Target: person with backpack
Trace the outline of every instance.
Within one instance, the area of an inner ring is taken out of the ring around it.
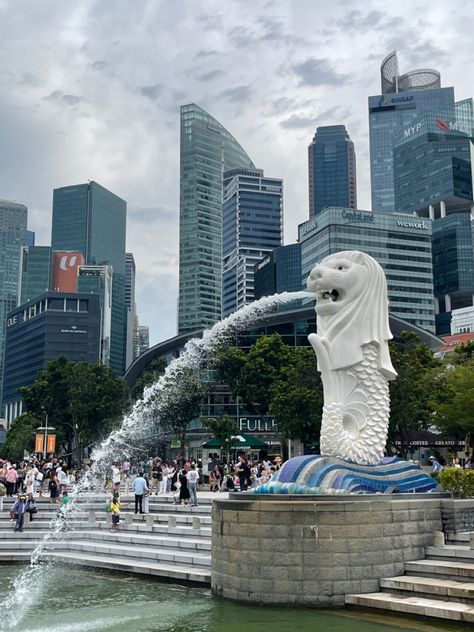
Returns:
[[[29,493],[27,497],[26,503],[25,512],[29,514],[29,522],[33,521],[33,514],[37,513],[37,506],[32,493]]]

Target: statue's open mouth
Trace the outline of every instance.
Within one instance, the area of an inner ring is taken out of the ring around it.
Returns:
[[[337,301],[339,297],[339,293],[337,289],[333,289],[330,291],[326,291],[319,293],[318,298],[324,300],[329,300],[333,302]]]

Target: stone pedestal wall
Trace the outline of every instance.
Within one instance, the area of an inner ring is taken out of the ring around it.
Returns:
[[[424,547],[432,545],[434,532],[442,530],[441,499],[388,499],[382,498],[333,500],[328,497],[285,499],[280,496],[260,500],[242,495],[240,499],[219,500],[214,502],[212,528],[212,571],[211,582],[213,592],[226,598],[254,602],[324,606],[343,605],[345,594],[379,591],[379,578],[404,574],[404,562],[424,558]]]
[[[447,499],[442,501],[442,510],[443,530],[447,533],[456,533],[470,531],[474,531],[474,499]]]

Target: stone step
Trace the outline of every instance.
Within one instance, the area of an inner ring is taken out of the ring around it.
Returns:
[[[470,561],[474,561],[474,549],[456,544],[454,545],[446,545],[442,547],[438,547],[430,546],[425,549],[426,558],[440,560],[448,559],[454,562],[458,560]]]
[[[459,581],[442,579],[435,577],[429,577],[407,576],[403,576],[388,578],[384,578],[380,580],[380,585],[383,592],[395,592],[399,593],[408,592],[430,597],[434,599],[453,600],[465,603],[470,603],[474,608],[474,582]]]
[[[151,575],[169,579],[171,581],[182,581],[210,585],[210,568],[205,567],[168,564],[164,562],[158,562],[150,560],[145,561],[137,559],[127,558],[120,558],[80,552],[51,551],[47,553],[48,559],[59,562],[80,565],[89,567],[107,569],[138,574]]]
[[[140,536],[152,538],[156,536],[165,540],[176,541],[183,542],[182,546],[187,546],[187,541],[192,541],[202,542],[205,548],[210,547],[211,537],[211,529],[194,529],[191,527],[180,527],[169,529],[163,526],[157,526],[146,528],[145,525],[124,525],[120,524],[117,530],[117,534],[129,538],[136,536]],[[112,535],[108,524],[103,523],[96,529],[86,528],[82,524],[80,529],[75,529],[65,532],[65,537],[96,537],[100,539]],[[39,528],[32,529],[26,527],[21,535],[21,539],[31,539],[38,541],[50,532],[36,525],[34,526]],[[11,539],[13,534],[13,529],[8,529],[8,531],[0,531],[0,542]]]
[[[104,532],[96,531],[65,532],[61,534],[60,540],[67,542],[73,542],[77,540],[86,540],[91,542],[108,542],[106,543],[157,547],[186,552],[193,551],[209,555],[211,548],[211,540],[203,538],[185,538],[173,536],[165,537],[156,535],[138,534],[129,534],[118,531],[115,534],[104,530]],[[33,549],[41,540],[41,536],[37,534],[30,534],[30,537],[25,537],[26,531],[21,534],[16,534],[10,533],[8,538],[0,539],[0,551],[11,550]]]
[[[474,623],[474,607],[467,604],[434,599],[430,599],[418,596],[408,596],[386,592],[357,595],[346,595],[345,600],[346,605],[350,605],[365,608],[371,608],[404,614],[415,614],[420,616],[441,619]]]
[[[188,537],[210,539],[211,535],[211,528],[203,525],[199,528],[193,528],[191,524],[177,522],[177,527],[169,527],[167,523],[155,524],[149,527],[145,522],[133,523],[128,525],[122,520],[118,527],[118,532],[130,534],[137,533],[141,533],[172,536],[186,538]],[[32,537],[36,538],[45,535],[50,532],[48,529],[49,522],[45,521],[39,521],[35,520],[31,523],[28,521],[25,522],[22,537]],[[100,521],[93,528],[87,523],[83,521],[67,521],[72,533],[79,533],[85,530],[90,531],[99,531],[104,530],[108,532],[110,528],[110,524],[104,520]],[[8,524],[0,527],[0,540],[10,538],[13,531],[13,523],[8,522]]]
[[[168,522],[171,515],[175,519],[177,523],[192,523],[194,517],[199,517],[202,524],[210,525],[212,522],[211,516],[205,514],[201,514],[197,512],[190,513],[172,512],[162,512],[158,513],[150,512],[149,514],[137,514],[125,511],[120,513],[123,521],[125,515],[131,514],[134,522],[145,522],[147,515],[153,516],[155,522],[160,523]],[[41,509],[34,516],[33,523],[38,521],[49,522],[57,516],[57,509],[53,511],[43,511]],[[91,512],[78,511],[72,511],[69,519],[87,521]],[[0,529],[11,522],[10,514],[0,514]],[[105,520],[107,516],[107,512],[101,511],[95,511],[91,510],[94,514],[97,520]],[[25,524],[30,523],[29,516],[25,516]]]
[[[446,540],[448,544],[452,544],[465,545],[469,546],[470,542],[470,533],[472,533],[468,531],[466,532],[448,532],[446,535]]]
[[[410,561],[405,563],[405,574],[411,576],[415,575],[424,577],[433,576],[442,579],[474,579],[474,563],[458,560],[454,563],[450,560],[441,560],[425,559],[423,560]]]
[[[100,555],[108,557],[129,558],[140,559],[144,561],[163,561],[170,564],[184,564],[188,566],[198,565],[204,567],[210,567],[211,563],[210,553],[203,552],[199,553],[181,551],[168,548],[160,548],[153,546],[137,546],[125,545],[115,542],[110,543],[106,542],[91,542],[87,540],[74,540],[69,542],[63,541],[55,541],[47,545],[48,550],[73,552],[77,551],[94,555]]]

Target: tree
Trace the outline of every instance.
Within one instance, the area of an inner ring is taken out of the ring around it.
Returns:
[[[128,393],[125,383],[110,369],[102,365],[79,362],[72,362],[61,356],[48,363],[45,369],[40,371],[36,381],[30,386],[19,389],[22,395],[25,410],[44,422],[47,414],[49,425],[53,426],[57,435],[58,443],[62,444],[68,453],[77,452],[79,460],[81,456],[81,446],[95,442],[108,434],[128,405]]]
[[[131,388],[131,396],[134,401],[142,398],[144,390],[147,386],[150,386],[155,383],[160,376],[164,373],[167,366],[166,358],[160,357],[153,360],[148,366],[146,370],[137,380]]]
[[[391,407],[388,442],[393,443],[396,437],[400,437],[402,454],[405,455],[408,449],[408,434],[410,430],[427,429],[432,423],[432,416],[433,410],[432,401],[434,384],[432,380],[432,370],[440,365],[427,345],[421,343],[417,335],[412,332],[402,332],[399,338],[390,343],[390,352],[393,365],[398,374],[397,378],[390,382],[390,403]]]
[[[241,369],[239,387],[240,393],[247,408],[258,414],[263,415],[268,414],[273,391],[276,384],[285,379],[285,371],[292,361],[293,350],[285,344],[279,334],[259,338],[246,355],[245,363]]]
[[[24,413],[13,421],[11,426],[6,435],[6,442],[1,450],[2,457],[13,461],[17,461],[23,459],[24,451],[32,452],[34,448],[35,436],[38,427],[42,426],[42,421],[35,416],[29,413]]]
[[[156,402],[156,411],[157,419],[160,429],[168,430],[178,436],[180,443],[180,452],[184,457],[185,449],[185,439],[188,426],[191,421],[200,415],[201,405],[205,390],[199,377],[198,372],[187,368],[180,375],[165,379],[162,398]]]
[[[235,442],[232,438],[237,432],[235,421],[228,414],[224,414],[217,418],[206,418],[205,423],[206,427],[214,436],[217,439],[221,442],[221,447],[222,451],[228,453],[235,444]]]
[[[449,365],[443,368],[435,377],[441,381],[442,388],[436,390],[432,402],[435,413],[433,417],[434,424],[441,430],[457,438],[465,437],[466,452],[470,452],[474,434],[474,359],[458,365]]]
[[[272,397],[269,408],[270,412],[275,418],[282,433],[285,438],[302,440],[305,444],[310,444],[319,440],[321,427],[323,400],[322,382],[317,369],[317,361],[314,352],[308,348],[298,348],[293,351],[291,362],[283,371],[283,379],[277,382],[272,388]]]

